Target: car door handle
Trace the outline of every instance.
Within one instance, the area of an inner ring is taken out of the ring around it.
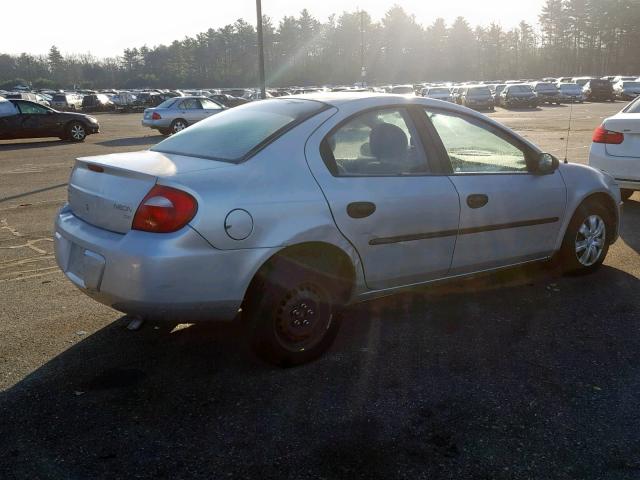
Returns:
[[[466,198],[467,205],[471,208],[475,209],[480,208],[484,206],[488,203],[489,197],[485,194],[471,194]]]
[[[347,205],[347,212],[350,217],[355,219],[364,218],[369,216],[373,214],[376,210],[376,205],[371,202],[354,202]]]

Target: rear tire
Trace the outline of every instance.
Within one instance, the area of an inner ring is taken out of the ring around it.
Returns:
[[[171,134],[171,130],[169,129],[159,129],[159,133],[164,136],[169,136]]]
[[[293,259],[282,257],[274,260],[260,272],[253,284],[246,303],[249,325],[250,342],[253,350],[263,360],[282,367],[301,365],[317,358],[329,348],[335,339],[340,326],[338,293],[327,277]]]
[[[565,273],[576,274],[589,274],[599,269],[607,255],[609,247],[609,238],[612,232],[610,213],[601,204],[594,202],[585,202],[578,208],[569,224],[558,256]]]
[[[187,128],[189,126],[187,121],[183,119],[177,119],[172,122],[170,129],[170,132],[173,134],[178,133],[183,130]]]
[[[621,189],[621,197],[624,202],[628,201],[631,197],[635,193],[634,190],[626,189]]]

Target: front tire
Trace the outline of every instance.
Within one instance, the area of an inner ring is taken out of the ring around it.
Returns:
[[[72,142],[81,142],[85,140],[86,136],[86,127],[80,122],[72,122],[67,126],[66,135],[66,139]]]
[[[282,257],[275,260],[260,273],[252,288],[246,306],[248,315],[251,347],[260,358],[270,363],[283,367],[300,365],[316,359],[330,347],[336,336],[340,326],[339,311],[340,307],[337,293],[327,277],[291,259]]]
[[[563,269],[566,273],[581,274],[591,273],[600,268],[608,252],[609,246],[609,237],[612,233],[610,214],[600,203],[588,202],[581,205],[574,214],[565,234],[559,256]]]

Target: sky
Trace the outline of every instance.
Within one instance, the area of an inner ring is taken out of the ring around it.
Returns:
[[[73,8],[60,3],[60,9],[55,8],[57,2],[50,0],[29,0],[29,10],[46,14],[29,15],[29,22],[3,22],[0,32],[0,53],[16,53],[45,54],[54,43],[63,54],[88,53],[101,57],[120,55],[125,48],[164,44],[214,28],[219,28],[241,18],[255,24],[255,0],[185,0],[178,2],[167,0],[110,0],[106,2],[84,2]],[[436,17],[443,17],[449,24],[458,16],[464,16],[472,26],[497,22],[506,28],[514,26],[522,19],[535,24],[544,0],[336,0],[262,0],[263,14],[270,16],[276,24],[284,15],[297,15],[305,6],[314,17],[324,21],[333,13],[365,9],[378,21],[391,6],[397,3],[424,25],[431,24]]]

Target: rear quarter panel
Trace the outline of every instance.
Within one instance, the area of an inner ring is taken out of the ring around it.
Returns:
[[[361,270],[357,253],[336,227],[323,194],[309,171],[304,154],[304,145],[310,134],[323,122],[334,114],[334,108],[319,114],[288,132],[247,161],[214,171],[203,171],[159,179],[158,183],[188,190],[198,201],[198,212],[190,224],[197,231],[215,248],[223,250],[252,249],[264,249],[270,256],[274,249],[311,241],[328,243],[341,249],[350,257],[357,271]],[[235,209],[242,209],[249,213],[253,221],[253,230],[245,240],[234,240],[225,232],[225,220],[228,214]],[[256,264],[254,272],[262,265]]]

